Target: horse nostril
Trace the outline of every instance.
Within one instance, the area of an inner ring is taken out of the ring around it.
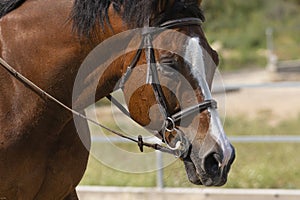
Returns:
[[[205,158],[204,162],[204,166],[206,173],[210,175],[211,176],[216,176],[220,175],[220,167],[222,160],[221,156],[219,154],[215,153],[211,153]]]

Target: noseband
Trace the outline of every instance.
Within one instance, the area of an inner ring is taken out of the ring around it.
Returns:
[[[187,156],[190,144],[189,141],[179,128],[178,129],[176,125],[179,121],[197,113],[201,113],[209,108],[217,109],[217,102],[212,99],[207,99],[200,103],[190,107],[184,109],[172,115],[168,112],[167,107],[166,98],[163,92],[159,79],[156,60],[153,46],[152,42],[153,36],[167,29],[174,28],[181,26],[185,26],[192,25],[200,26],[203,22],[198,18],[181,18],[183,19],[171,20],[161,24],[158,28],[148,27],[143,28],[141,44],[134,57],[120,81],[119,88],[123,89],[124,85],[130,76],[132,72],[132,70],[136,67],[141,55],[143,49],[145,49],[145,53],[148,67],[147,74],[146,83],[151,85],[157,102],[164,121],[163,125],[161,129],[157,131],[170,150],[176,151],[176,155],[183,158]],[[179,139],[174,147],[171,147],[169,143],[167,142],[165,133],[167,132],[171,133],[175,131],[177,136],[179,134]],[[130,113],[119,103],[110,95],[107,97],[122,111],[130,117]]]

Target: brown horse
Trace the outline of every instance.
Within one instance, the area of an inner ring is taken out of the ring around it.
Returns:
[[[83,79],[84,83],[74,96],[74,85],[81,63],[92,49],[108,38],[131,28],[160,25],[171,21],[169,20],[190,18],[204,20],[200,7],[201,0],[52,0],[8,0],[0,2],[0,55],[9,65],[67,106],[80,109],[90,105],[90,96],[100,99],[111,93],[135,56],[135,52],[129,52],[115,59],[106,69],[97,84],[95,97],[89,86],[96,82],[91,79],[92,69]],[[0,67],[0,199],[77,199],[75,188],[84,174],[89,154],[89,129],[85,120],[76,120],[80,125],[80,138],[77,132],[72,113],[34,90],[29,86]],[[176,36],[168,30],[156,33],[157,37],[153,39],[153,44],[167,44],[173,51],[155,50],[157,62],[181,73],[192,87],[192,91],[186,91],[178,85],[175,93],[165,87],[159,92],[164,98],[164,110],[172,116],[182,110],[178,102],[178,96],[189,106],[200,104],[211,96],[205,84],[210,85],[218,58],[216,52],[211,49],[199,24],[193,24],[172,26],[173,29],[185,35],[189,38]],[[230,166],[234,159],[234,150],[227,139],[217,115],[215,107],[207,106],[204,110],[195,114],[181,127],[180,123],[168,124],[167,130],[160,131],[167,144],[172,145],[180,133],[176,130],[192,127],[188,132],[180,131],[189,142],[182,157],[189,180],[195,184],[212,185],[221,185],[225,184]],[[159,103],[150,84],[143,83],[147,73],[146,67],[140,67],[147,59],[142,55],[138,60],[138,65],[123,86],[131,117],[143,126],[149,125],[151,120],[161,121],[162,116],[149,117],[149,109]],[[202,63],[203,68],[192,65],[194,56]],[[198,48],[201,55],[193,55],[193,48]],[[185,55],[190,58],[188,62],[177,54]],[[196,101],[190,101],[192,94],[196,94]],[[135,89],[133,85],[143,85]],[[200,77],[205,75],[205,81]],[[162,113],[159,109],[156,113]]]

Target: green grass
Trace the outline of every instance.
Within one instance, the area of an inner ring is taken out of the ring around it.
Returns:
[[[226,187],[233,188],[275,188],[296,189],[300,189],[300,158],[297,153],[300,151],[300,145],[297,143],[289,144],[291,143],[278,143],[266,144],[262,143],[258,144],[234,144],[237,154],[236,161],[232,168]]]
[[[81,182],[82,185],[95,185],[116,186],[138,186],[151,187],[155,185],[155,172],[142,174],[135,174],[127,173],[112,169],[112,168],[108,167],[101,163],[91,156],[89,160],[89,163],[88,168],[82,181]]]
[[[232,188],[271,188],[300,189],[300,157],[298,154],[300,151],[300,147],[299,143],[234,143],[236,150],[236,160],[230,172],[227,184],[223,187]],[[156,172],[134,173],[123,172],[106,166],[98,161],[94,158],[90,157],[88,168],[81,183],[83,185],[127,186],[133,186],[154,187],[156,183]],[[300,123],[300,116],[297,118],[283,121],[275,125],[270,126],[267,122],[268,120],[267,115],[263,116],[259,119],[255,120],[249,120],[244,117],[232,118],[227,118],[225,124],[225,130],[232,135],[239,135],[243,134],[250,135],[264,134],[271,135],[278,135],[284,133],[288,135],[295,135],[299,134]],[[193,185],[188,182],[182,162],[178,160],[164,168],[164,183],[166,187],[202,187]],[[118,147],[133,152],[138,152],[138,147],[133,144],[118,144]],[[127,160],[127,164],[140,165],[145,164],[142,159],[139,164]],[[117,162],[126,162],[116,155],[110,155],[115,157]],[[99,151],[102,151],[100,146]]]
[[[249,120],[245,116],[241,116],[234,118],[227,117],[225,121],[225,125],[224,126],[225,132],[229,135],[299,135],[300,133],[299,128],[300,130],[300,114],[297,118],[293,118],[286,120],[280,121],[275,124],[272,124],[269,119],[270,113],[267,111],[258,114],[258,116],[254,119]]]

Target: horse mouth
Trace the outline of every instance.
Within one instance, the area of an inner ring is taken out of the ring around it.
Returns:
[[[229,166],[219,167],[219,166],[217,162],[213,165],[206,166],[202,167],[199,165],[194,164],[193,160],[189,157],[188,157],[183,160],[188,179],[192,183],[196,185],[213,186],[220,186],[224,185],[227,181],[227,176],[230,169],[230,166],[234,159],[233,157],[232,160],[228,165]]]

